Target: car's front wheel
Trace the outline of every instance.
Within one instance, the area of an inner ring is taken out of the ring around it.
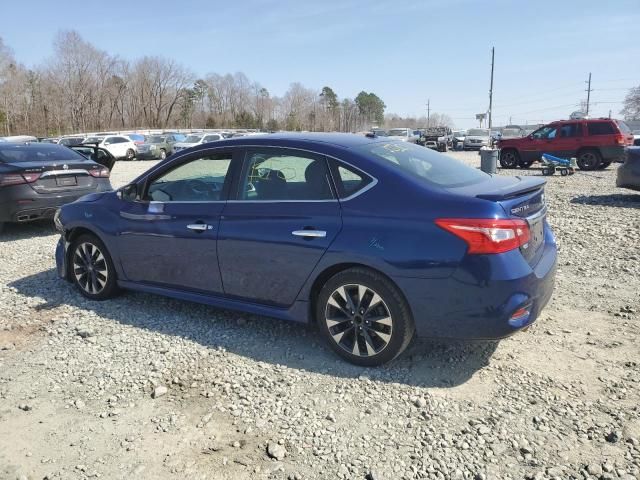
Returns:
[[[404,351],[412,339],[415,329],[413,320],[408,304],[396,286],[385,277],[374,271],[364,268],[352,268],[336,274],[328,280],[318,295],[316,305],[316,320],[323,335],[336,353],[350,362],[362,366],[377,366],[391,361]]]
[[[93,235],[86,234],[78,237],[71,245],[70,265],[73,282],[84,296],[93,300],[104,300],[115,296],[118,290],[114,265],[112,260],[103,242]]]
[[[125,156],[126,160],[130,161],[134,159],[135,155],[135,153],[133,149],[128,149]]]
[[[159,157],[160,155],[160,160],[162,160],[166,159],[167,155],[165,150],[163,149],[161,149],[160,152]]]

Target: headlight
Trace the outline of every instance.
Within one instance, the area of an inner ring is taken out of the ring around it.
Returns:
[[[54,223],[56,230],[57,230],[61,233],[65,232],[64,231],[64,227],[60,219],[61,212],[61,208],[57,208],[55,213],[54,216]]]

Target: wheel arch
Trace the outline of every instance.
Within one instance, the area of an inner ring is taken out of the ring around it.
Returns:
[[[413,312],[411,306],[406,296],[402,290],[392,278],[381,270],[366,264],[355,262],[344,262],[332,265],[326,268],[319,273],[314,280],[309,291],[308,299],[309,303],[309,323],[315,324],[317,320],[315,314],[318,295],[323,287],[330,278],[339,273],[352,268],[360,268],[372,271],[379,275],[383,276],[387,280],[395,287],[404,300],[413,320]]]
[[[64,236],[65,240],[71,245],[78,238],[83,234],[87,234],[92,235],[98,238],[108,249],[108,245],[105,241],[102,235],[94,230],[82,225],[80,226],[72,227],[66,231],[65,230]],[[70,273],[70,269],[72,249],[68,248],[66,252],[65,265],[67,271],[64,273],[68,276]]]

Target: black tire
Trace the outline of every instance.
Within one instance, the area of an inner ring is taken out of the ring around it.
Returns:
[[[612,162],[610,161],[601,161],[601,162],[598,168],[602,170],[603,170],[610,166]]]
[[[512,149],[504,149],[506,150],[501,150],[500,155],[500,164],[502,168],[509,169],[516,168],[520,162],[520,155],[516,150]]]
[[[133,149],[128,149],[126,153],[125,159],[129,161],[131,161],[134,159],[135,155],[135,153]]]
[[[166,159],[167,155],[166,151],[163,149],[161,149],[160,152],[160,160],[162,160]]]
[[[586,149],[588,150],[583,150],[578,153],[577,163],[578,167],[582,170],[590,171],[598,169],[602,161],[600,153],[596,150],[592,149]]]
[[[554,174],[555,169],[553,169],[549,167],[544,167],[542,170],[542,174],[545,176],[549,176]]]
[[[565,169],[564,169],[560,170],[561,177],[562,176],[566,176],[568,175],[568,171]]]
[[[82,295],[93,300],[104,300],[114,297],[118,292],[116,273],[112,259],[104,243],[94,235],[88,234],[83,234],[73,241],[70,250],[69,261],[70,277]]]
[[[331,277],[322,288],[316,299],[315,316],[322,335],[337,354],[351,363],[362,366],[378,366],[393,360],[405,350],[414,335],[415,327],[409,306],[398,288],[384,276],[370,269],[357,267],[345,270]],[[377,297],[380,301],[371,304]]]
[[[519,163],[519,167],[524,169],[528,169],[532,166],[533,162],[529,161],[520,161]]]

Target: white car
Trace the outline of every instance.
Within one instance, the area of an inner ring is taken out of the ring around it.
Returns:
[[[137,153],[137,146],[129,137],[115,135],[113,136],[100,136],[88,137],[83,143],[88,144],[86,143],[96,144],[100,147],[105,149],[117,159],[133,160]]]
[[[174,145],[174,152],[176,152],[202,144],[220,140],[224,139],[223,133],[200,133],[198,134],[192,134],[188,135],[184,142],[179,142]]]

